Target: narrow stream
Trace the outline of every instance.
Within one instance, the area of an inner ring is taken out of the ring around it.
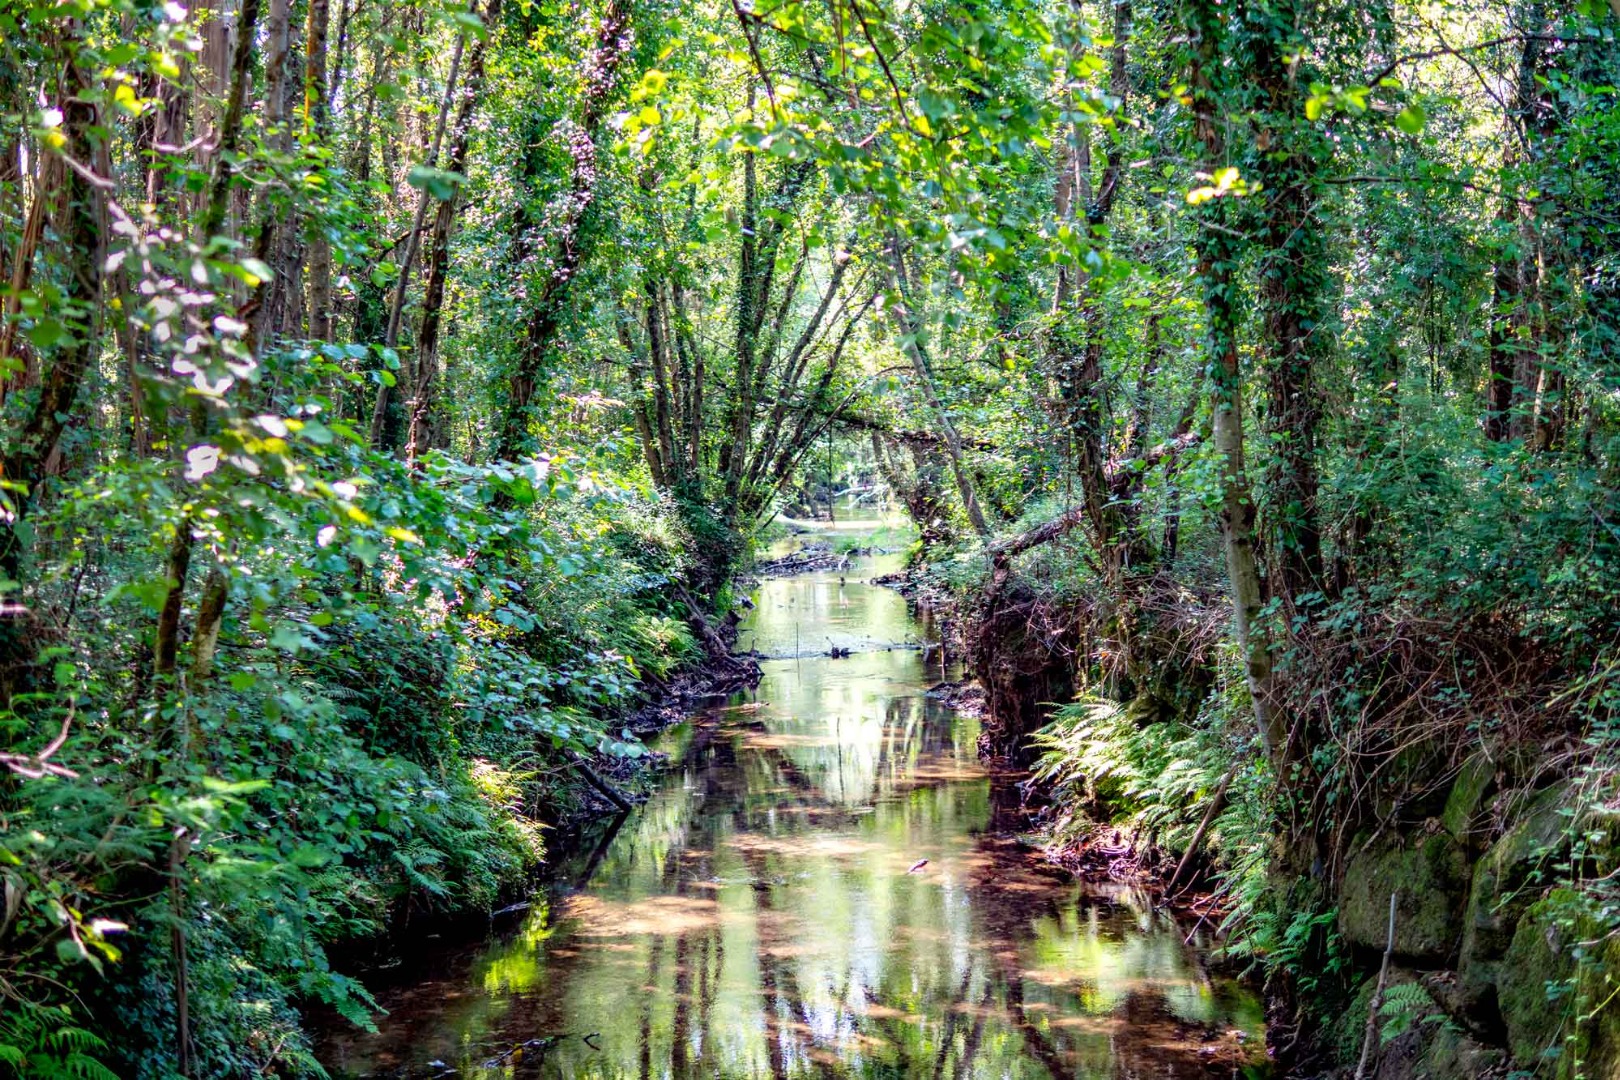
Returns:
[[[1077,883],[1014,843],[1016,792],[992,781],[976,755],[978,725],[924,695],[942,674],[913,647],[927,635],[899,595],[866,579],[898,566],[898,556],[855,559],[845,570],[765,581],[741,640],[771,657],[760,686],[669,730],[660,742],[671,761],[660,790],[592,851],[583,852],[518,924],[486,940],[447,946],[429,940],[380,992],[379,1033],[335,1032],[322,1045],[322,1059],[337,1076],[581,1077],[1225,1077],[1258,1075],[1264,1061],[1261,1007],[1243,987],[1206,969],[1204,937],[1154,911],[1147,898],[1123,886]],[[831,645],[854,650],[847,659],[825,656]]]

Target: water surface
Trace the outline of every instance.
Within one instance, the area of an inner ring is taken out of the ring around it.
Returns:
[[[1244,988],[1206,970],[1203,941],[1124,886],[1075,883],[1014,842],[1016,789],[993,781],[977,758],[978,722],[934,703],[923,691],[941,675],[914,647],[929,637],[896,593],[864,582],[895,560],[857,560],[844,571],[765,581],[741,641],[770,656],[761,685],[670,730],[660,744],[671,764],[652,799],[570,863],[516,927],[471,944],[426,943],[378,994],[388,1011],[377,1034],[335,1033],[321,1050],[334,1075],[504,1077],[1085,1077],[1242,1076],[1263,1060],[1260,1009]],[[832,645],[855,651],[846,659],[825,656]]]

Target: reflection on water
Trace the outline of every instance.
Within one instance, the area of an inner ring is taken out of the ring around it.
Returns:
[[[1078,885],[1017,848],[999,829],[1016,826],[976,757],[977,725],[922,696],[931,675],[915,650],[884,650],[881,645],[925,638],[898,597],[845,571],[767,581],[744,635],[767,653],[824,652],[828,642],[861,650],[847,660],[813,656],[768,661],[761,686],[668,732],[663,745],[673,762],[660,792],[564,873],[569,885],[538,901],[520,928],[492,940],[415,957],[410,977],[378,995],[389,1012],[376,1035],[342,1032],[327,1039],[322,1056],[334,1074],[586,1077],[1238,1077],[1263,1060],[1260,1008],[1241,987],[1205,971],[1195,939],[1126,888]]]

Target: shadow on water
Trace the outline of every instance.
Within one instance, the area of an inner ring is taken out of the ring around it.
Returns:
[[[1200,942],[1128,888],[1073,882],[998,833],[997,793],[976,756],[977,722],[938,706],[922,692],[940,676],[915,650],[886,648],[926,638],[898,595],[860,580],[889,567],[868,558],[845,571],[767,581],[742,638],[772,656],[760,686],[669,730],[662,743],[672,763],[657,794],[558,868],[561,885],[535,900],[520,925],[483,942],[422,949],[378,995],[387,1011],[376,1033],[332,1032],[320,1049],[334,1075],[504,1077],[1191,1077],[1248,1075],[1264,1062],[1260,1005],[1242,987],[1206,970]],[[854,651],[847,659],[826,658],[830,643]]]

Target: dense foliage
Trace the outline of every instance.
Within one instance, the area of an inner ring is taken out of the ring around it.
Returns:
[[[544,856],[541,822],[567,817],[581,756],[639,754],[621,718],[684,663],[722,660],[724,599],[763,526],[854,481],[885,484],[920,526],[923,559],[977,611],[977,650],[1007,749],[1024,753],[1054,694],[1086,693],[1037,739],[1066,825],[1117,816],[1179,850],[1211,834],[1239,948],[1329,996],[1344,965],[1330,900],[1360,836],[1419,828],[1471,754],[1503,762],[1504,789],[1567,783],[1580,795],[1540,884],[1564,882],[1570,925],[1620,927],[1603,815],[1614,804],[1620,395],[1620,6],[1602,2],[1300,4],[1290,0],[1159,0],[687,5],[596,0],[205,0],[18,0],[0,13],[0,802],[0,1063],[25,1076],[317,1074],[298,1011],[321,1001],[366,1024],[367,992],[327,962],[329,947],[438,912],[491,905]],[[1062,658],[1056,682],[996,659],[1022,647]]]

